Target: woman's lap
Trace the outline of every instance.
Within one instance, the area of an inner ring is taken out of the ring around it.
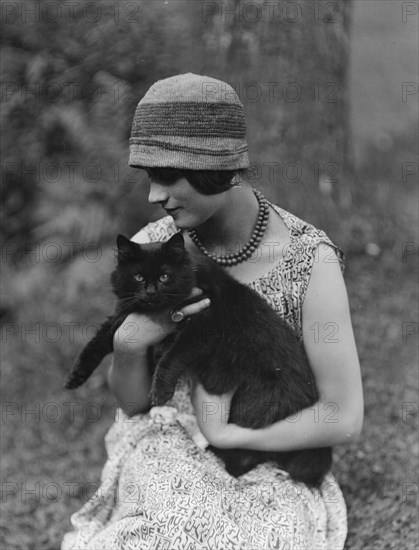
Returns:
[[[272,548],[334,548],[343,548],[346,532],[346,509],[340,489],[332,476],[327,477],[321,491],[310,490],[306,486],[292,482],[287,475],[270,464],[264,464],[238,479],[231,477],[224,469],[220,460],[210,452],[198,448],[190,436],[178,422],[158,424],[146,413],[130,423],[115,423],[106,436],[108,459],[102,473],[102,484],[97,493],[77,512],[72,516],[73,532],[67,534],[63,541],[62,550],[90,549],[153,550],[160,548],[175,550],[195,549],[252,550]]]

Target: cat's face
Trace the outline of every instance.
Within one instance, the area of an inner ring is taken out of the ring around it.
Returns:
[[[195,283],[195,271],[185,250],[183,236],[178,232],[166,243],[154,243],[142,245],[133,242],[120,234],[117,239],[118,251],[118,265],[111,278],[115,293],[126,306],[132,306],[133,310],[144,311],[149,311],[176,307],[189,295]]]

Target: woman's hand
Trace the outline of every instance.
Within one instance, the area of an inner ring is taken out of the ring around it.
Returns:
[[[212,445],[219,448],[238,448],[243,442],[243,436],[246,436],[248,430],[228,422],[232,398],[235,392],[226,393],[220,396],[209,394],[195,378],[192,382],[191,393],[191,400],[200,430],[208,442]]]
[[[148,410],[151,405],[149,393],[151,388],[152,378],[148,364],[147,349],[156,344],[170,334],[175,329],[176,325],[171,318],[170,311],[157,314],[151,315],[143,315],[133,314],[128,316],[116,332],[114,336],[114,351],[112,363],[108,372],[108,383],[111,393],[117,398],[119,405],[129,416]],[[210,303],[206,300],[201,300],[195,303],[187,305],[180,310],[186,317],[194,315],[205,309]],[[200,289],[194,287],[190,297],[196,297],[203,293]]]
[[[176,329],[176,324],[172,319],[170,310],[161,312],[145,314],[131,314],[127,316],[125,320],[115,333],[114,338],[114,350],[123,351],[131,354],[146,351],[148,347],[155,345],[161,341]],[[177,311],[183,314],[185,318],[192,316],[206,309],[210,304],[208,298],[185,306]],[[188,298],[193,298],[202,294],[202,289],[195,287]]]

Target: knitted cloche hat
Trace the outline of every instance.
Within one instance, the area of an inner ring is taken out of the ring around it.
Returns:
[[[129,166],[162,167],[201,170],[231,170],[248,168],[249,164],[247,143],[245,138],[246,125],[243,107],[234,89],[226,83],[210,77],[187,73],[158,81],[149,89],[136,108],[131,131]]]

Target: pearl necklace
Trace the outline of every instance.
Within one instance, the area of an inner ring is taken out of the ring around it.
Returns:
[[[253,254],[262,239],[267,227],[269,215],[269,204],[263,195],[257,189],[252,189],[259,203],[259,210],[256,224],[251,237],[247,244],[236,253],[225,255],[220,255],[209,252],[204,246],[196,234],[195,230],[188,231],[188,233],[194,243],[204,255],[208,257],[223,266],[231,266],[236,265],[245,261]]]

